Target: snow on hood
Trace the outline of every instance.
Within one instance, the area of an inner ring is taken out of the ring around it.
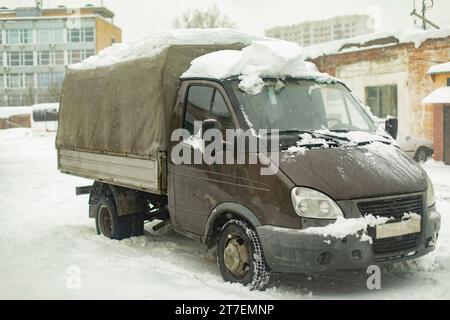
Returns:
[[[317,72],[313,65],[305,63],[303,58],[302,49],[298,44],[286,41],[278,40],[266,40],[262,41],[254,41],[248,46],[240,51],[236,50],[223,50],[207,54],[192,61],[190,69],[183,74],[180,78],[204,77],[218,79],[225,79],[234,76],[239,76],[240,83],[239,88],[249,94],[259,94],[264,86],[263,77],[287,78],[287,77],[312,79],[322,83],[329,83],[338,81],[338,80],[324,73]]]
[[[78,64],[71,65],[69,69],[91,69],[146,57],[151,57],[156,55],[172,45],[198,45],[229,44],[240,43],[249,44],[255,40],[266,40],[271,39],[265,37],[246,33],[235,30],[223,28],[218,28],[214,29],[183,29],[157,32],[152,34],[144,40],[126,43],[121,43],[115,44],[103,50],[98,55],[93,56]]]
[[[304,50],[304,55],[305,59],[315,59],[320,56],[365,50],[381,47],[396,45],[399,43],[414,43],[415,47],[418,48],[422,45],[422,43],[429,39],[445,38],[450,36],[450,25],[446,25],[438,29],[426,30],[416,27],[378,33],[374,33],[341,40],[332,41],[307,47]],[[390,38],[393,37],[399,41],[386,44],[376,45],[375,40]],[[374,44],[370,44],[373,40]],[[343,49],[345,45],[347,48]]]

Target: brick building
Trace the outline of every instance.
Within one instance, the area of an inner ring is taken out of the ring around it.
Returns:
[[[431,67],[428,73],[431,77],[434,83],[438,88],[429,94],[422,102],[426,105],[433,105],[434,127],[433,126],[434,140],[434,158],[438,161],[443,161],[450,166],[450,62],[449,62]]]
[[[114,13],[107,8],[88,5],[86,7],[73,9],[62,6],[55,8],[42,8],[41,1],[36,1],[36,7],[25,7],[13,9],[0,8],[0,106],[21,106],[58,101],[62,83],[67,66],[81,61],[107,47],[122,40],[121,29],[114,25]]]
[[[438,30],[407,29],[397,32],[368,35],[312,46],[305,48],[305,58],[315,63],[321,72],[326,72],[345,81],[358,98],[371,108],[372,112],[380,118],[394,116],[399,118],[399,129],[403,134],[433,141],[433,105],[422,105],[422,100],[437,86],[427,74],[430,67],[450,60],[450,27],[444,27]]]

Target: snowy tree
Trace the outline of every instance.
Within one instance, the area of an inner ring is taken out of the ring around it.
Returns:
[[[221,28],[219,27],[228,28],[235,28],[235,24],[229,20],[228,15],[222,15],[217,5],[215,4],[208,8],[205,12],[197,9],[193,10],[188,9],[180,16],[175,18],[173,24],[174,28]]]

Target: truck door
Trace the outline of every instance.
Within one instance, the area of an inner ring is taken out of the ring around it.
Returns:
[[[235,164],[216,164],[208,165],[203,162],[199,164],[188,164],[174,165],[171,158],[170,182],[173,184],[171,190],[175,193],[169,196],[171,204],[171,218],[175,229],[185,231],[199,235],[203,235],[208,216],[216,206],[224,202],[235,201],[236,197],[237,168]],[[198,143],[201,139],[198,134],[199,128],[194,128],[194,121],[203,121],[207,119],[215,119],[220,122],[223,129],[234,129],[237,122],[229,101],[223,88],[214,82],[192,81],[186,84],[184,101],[177,106],[183,109],[180,126],[189,131],[190,136],[189,141],[180,142],[186,144],[193,154],[195,148],[198,148]]]

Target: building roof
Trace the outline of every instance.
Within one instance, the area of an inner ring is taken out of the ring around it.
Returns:
[[[31,18],[61,16],[68,16],[78,14],[82,16],[91,15],[98,15],[104,18],[111,19],[115,16],[114,12],[105,7],[89,6],[82,7],[78,8],[69,8],[64,6],[60,6],[55,8],[47,8],[41,9],[34,7],[21,7],[13,9],[0,9],[0,19],[12,19],[10,20],[18,19]]]
[[[450,104],[450,87],[441,87],[432,92],[432,93],[423,99],[422,103],[427,104]]]
[[[450,61],[448,62],[436,65],[432,67],[428,70],[428,74],[433,75],[433,74],[450,73]]]
[[[450,37],[450,23],[441,27],[441,29],[424,30],[417,27],[385,32],[374,33],[351,38],[333,41],[310,46],[304,48],[304,57],[307,59],[314,59],[322,56],[340,54],[349,52],[367,50],[376,48],[385,47],[406,43],[414,43],[416,48],[420,47],[425,40]]]

